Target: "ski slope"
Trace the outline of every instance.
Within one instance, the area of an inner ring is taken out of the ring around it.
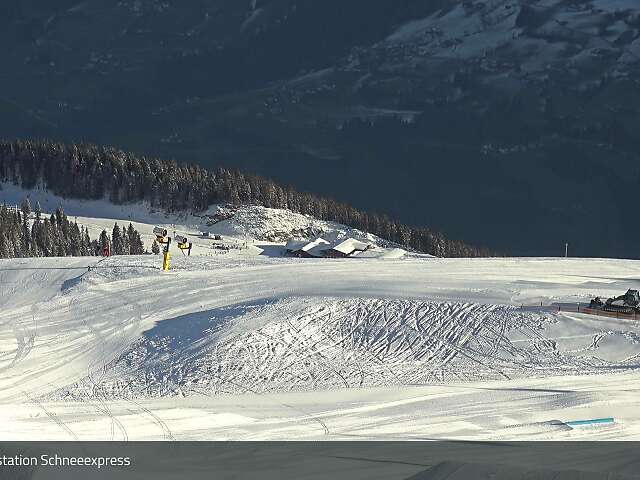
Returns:
[[[161,272],[159,256],[62,259],[0,260],[0,406],[0,439],[423,439],[432,438],[495,439],[638,438],[640,417],[635,407],[640,381],[638,366],[640,326],[634,321],[547,312],[532,306],[616,294],[640,283],[640,261],[551,259],[436,259],[414,255],[400,260],[365,259],[317,260],[278,258],[240,251],[221,256],[175,257],[171,272]],[[566,421],[615,416],[613,425],[572,429]]]
[[[161,272],[161,256],[93,258],[0,259],[0,440],[71,439],[115,440],[264,439],[608,439],[639,438],[640,424],[635,403],[640,385],[640,328],[636,321],[549,311],[539,305],[588,301],[592,296],[614,296],[640,284],[640,262],[598,259],[440,259],[389,248],[384,256],[338,260],[283,258],[283,239],[321,234],[332,239],[359,237],[383,247],[394,247],[362,232],[289,212],[258,207],[213,208],[201,215],[168,215],[141,205],[116,206],[103,201],[87,202],[61,199],[41,190],[26,192],[6,184],[1,192],[5,201],[16,203],[27,193],[48,212],[60,204],[96,237],[101,230],[132,221],[149,247],[154,224],[188,236],[195,246],[190,258],[172,249],[172,271]],[[570,426],[568,422],[615,416],[615,422],[594,426]],[[211,239],[198,236],[204,231],[223,236],[227,251],[216,250]]]
[[[39,204],[45,214],[50,214],[60,207],[69,218],[86,227],[92,239],[98,239],[103,229],[110,234],[116,221],[121,227],[131,223],[138,230],[145,245],[149,251],[155,236],[153,232],[154,226],[163,226],[172,236],[178,234],[186,236],[193,245],[193,254],[201,256],[218,256],[224,253],[215,249],[211,238],[203,238],[202,233],[223,236],[226,245],[249,255],[282,256],[284,252],[283,245],[290,239],[308,240],[320,235],[331,242],[351,238],[367,242],[380,247],[391,247],[377,251],[367,252],[367,256],[402,257],[406,252],[394,244],[374,235],[334,222],[324,221],[288,210],[267,208],[254,205],[233,206],[223,205],[212,205],[204,212],[179,212],[169,213],[155,209],[145,202],[117,205],[105,200],[85,200],[62,198],[42,188],[27,190],[13,184],[0,182],[0,203],[18,207],[25,198],[29,199],[33,209]],[[174,254],[180,253],[174,248]]]

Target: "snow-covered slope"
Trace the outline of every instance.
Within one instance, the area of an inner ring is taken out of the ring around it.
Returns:
[[[262,301],[185,315],[159,324],[147,332],[111,364],[98,378],[87,376],[79,383],[56,393],[56,397],[72,399],[81,392],[89,394],[99,385],[102,394],[110,398],[153,396],[234,393],[254,393],[399,385],[411,385],[578,374],[591,374],[635,369],[632,359],[640,353],[640,326],[586,317],[564,317],[559,321],[552,315],[521,311],[516,307],[477,304],[370,298],[324,298],[295,297],[276,301]]]
[[[171,439],[464,438],[487,439],[524,438],[638,438],[640,421],[634,402],[640,390],[640,322],[628,319],[604,318],[540,307],[558,302],[575,303],[618,294],[640,285],[640,261],[595,259],[511,258],[446,260],[415,254],[401,256],[391,248],[387,259],[302,259],[282,257],[283,239],[322,236],[333,239],[352,237],[383,245],[382,240],[342,226],[285,211],[252,206],[215,206],[201,214],[168,215],[141,205],[114,206],[106,202],[70,201],[5,185],[2,194],[6,203],[18,203],[26,194],[48,211],[60,205],[96,236],[103,228],[132,220],[149,246],[155,223],[189,236],[196,246],[191,258],[174,253],[171,272],[161,272],[159,255],[100,258],[0,259],[0,439]],[[615,416],[612,425],[584,430],[566,424],[570,420]],[[197,236],[203,231],[223,236],[224,251],[214,248],[219,241]]]
[[[519,307],[588,300],[592,295],[613,295],[640,283],[640,261],[560,259],[512,259],[446,260],[415,256],[399,260],[305,260],[246,254],[239,250],[220,256],[176,257],[172,272],[161,272],[159,256],[62,259],[20,259],[0,261],[3,294],[0,300],[0,438],[204,439],[295,438],[573,438],[578,437],[617,438],[640,436],[639,418],[633,402],[640,386],[636,360],[640,354],[640,326],[638,322]],[[614,425],[598,429],[574,430],[561,422],[595,416],[616,416]]]
[[[148,250],[154,238],[153,229],[156,224],[165,227],[171,234],[176,233],[184,235],[194,244],[192,254],[210,256],[222,253],[219,249],[215,249],[211,238],[203,238],[202,234],[221,235],[227,246],[240,249],[250,255],[264,255],[281,256],[285,253],[281,247],[289,239],[310,239],[319,235],[331,241],[352,238],[369,242],[382,248],[374,256],[400,257],[405,251],[392,251],[397,245],[365,232],[337,223],[319,220],[313,217],[285,210],[246,205],[242,206],[213,205],[205,212],[192,213],[188,212],[170,213],[157,210],[144,203],[117,205],[105,200],[83,200],[62,198],[42,189],[25,190],[12,184],[2,183],[0,187],[0,202],[10,205],[18,205],[27,197],[34,208],[38,202],[45,213],[50,213],[60,206],[68,216],[87,228],[92,239],[97,238],[104,228],[110,233],[115,221],[122,226],[131,222],[140,233]]]
[[[319,236],[331,241],[353,238],[380,245],[390,245],[390,243],[374,235],[336,223],[319,220],[313,217],[292,212],[288,210],[268,208],[257,206],[215,206],[200,216],[209,228],[209,231],[229,236],[254,239],[259,241],[278,242],[283,242],[291,239],[306,240]]]

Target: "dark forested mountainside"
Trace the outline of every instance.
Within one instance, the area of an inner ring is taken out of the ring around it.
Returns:
[[[221,168],[215,171],[192,165],[180,165],[174,161],[166,161],[141,157],[115,149],[90,145],[67,145],[56,143],[24,141],[0,141],[0,180],[17,184],[26,189],[41,185],[56,195],[68,198],[97,199],[105,198],[117,204],[147,200],[152,206],[169,211],[202,211],[214,203],[255,204],[273,208],[282,208],[355,227],[422,252],[444,257],[466,257],[487,256],[491,253],[486,249],[469,246],[464,243],[448,239],[440,233],[424,228],[414,228],[395,221],[384,215],[364,212],[346,204],[308,193],[301,193],[290,187],[282,186],[266,178]]]
[[[238,168],[354,205],[360,209],[381,211],[404,223],[423,226],[513,255],[562,255],[567,241],[574,255],[640,258],[640,224],[629,221],[629,205],[635,205],[640,178],[640,137],[637,133],[640,108],[640,2],[630,0],[5,0],[0,2],[0,133],[3,138],[54,138],[59,141],[113,145],[134,153],[197,163],[206,168]]]
[[[75,222],[71,222],[60,207],[48,217],[41,212],[38,204],[33,212],[29,202],[26,198],[19,209],[0,205],[0,258],[46,257],[75,256],[97,256],[103,254],[105,247],[109,246],[110,255],[135,255],[145,253],[144,245],[138,232],[130,222],[128,227],[121,230],[116,222],[110,235],[103,230],[99,238],[92,241],[87,230]]]

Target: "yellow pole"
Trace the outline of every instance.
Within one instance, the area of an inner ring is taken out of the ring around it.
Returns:
[[[171,241],[171,237],[167,237],[165,242],[165,246],[163,250],[163,263],[162,270],[165,271],[169,271],[170,269],[170,256],[169,249]]]

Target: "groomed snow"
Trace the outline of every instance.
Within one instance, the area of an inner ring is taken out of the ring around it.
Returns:
[[[283,258],[284,242],[265,239],[308,238],[321,232],[333,242],[352,237],[380,244],[380,239],[344,227],[284,211],[252,207],[219,211],[214,205],[207,216],[155,214],[143,205],[114,206],[106,202],[79,202],[30,191],[32,202],[38,199],[47,212],[61,205],[96,237],[102,229],[132,221],[149,247],[155,223],[187,236],[195,243],[191,258],[173,250],[172,271],[161,272],[161,256],[89,258],[0,259],[0,440],[60,439],[429,439],[433,438],[496,439],[639,438],[640,417],[635,406],[639,388],[640,325],[636,321],[553,312],[535,306],[617,295],[640,284],[640,261],[593,259],[438,259],[390,248],[364,252],[352,260]],[[615,416],[612,425],[572,428],[566,421]],[[6,184],[0,198],[17,204],[26,192]],[[224,236],[222,242],[198,236],[201,231]]]
[[[640,262],[615,260],[513,259],[448,260],[414,257],[397,260],[302,260],[233,253],[224,256],[176,258],[172,272],[162,273],[158,256],[63,259],[0,260],[1,297],[0,324],[0,439],[415,439],[438,438],[495,439],[637,438],[640,431],[635,403],[640,385],[637,361],[640,351],[638,322],[518,308],[523,304],[583,301],[594,295],[606,296],[620,293],[640,282]],[[616,417],[614,425],[572,429],[561,422],[607,416]]]

